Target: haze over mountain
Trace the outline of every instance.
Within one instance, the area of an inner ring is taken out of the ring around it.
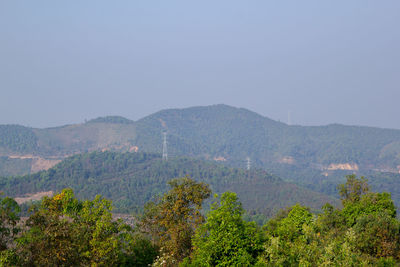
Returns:
[[[400,96],[398,71],[400,67],[400,36],[398,32],[400,2],[395,0],[379,1],[357,0],[340,3],[313,0],[288,3],[280,1],[215,1],[205,0],[200,2],[172,0],[155,4],[148,1],[123,1],[118,3],[94,0],[61,3],[47,0],[41,1],[0,1],[0,45],[0,89],[0,124],[16,123],[36,127],[46,127],[80,122],[101,115],[117,114],[136,120],[161,109],[223,103],[248,108],[276,120],[287,121],[287,114],[290,109],[293,123],[305,125],[319,125],[331,123],[378,126],[400,129],[398,100]]]
[[[250,158],[252,167],[262,168],[285,179],[333,196],[337,196],[336,185],[344,181],[345,174],[356,173],[360,175],[367,175],[375,189],[387,189],[394,194],[395,201],[400,200],[400,194],[396,193],[388,184],[398,183],[400,164],[400,130],[340,125],[336,124],[316,127],[289,125],[269,119],[246,109],[223,105],[163,110],[136,121],[116,116],[103,117],[87,121],[86,123],[41,129],[12,125],[0,125],[0,175],[21,175],[52,167],[66,157],[74,154],[93,151],[147,152],[162,153],[162,132],[167,132],[169,158],[184,156],[217,161],[228,165],[242,168],[246,168],[246,157]]]
[[[30,155],[47,158],[60,158],[76,153],[97,150],[103,150],[161,152],[161,132],[166,131],[168,138],[168,148],[170,155],[184,155],[219,160],[239,166],[246,157],[250,157],[255,166],[265,167],[276,163],[294,165],[306,165],[323,170],[346,169],[353,170],[364,169],[368,170],[377,169],[397,172],[400,167],[400,130],[338,125],[338,124],[317,127],[299,126],[292,126],[269,119],[246,109],[222,105],[164,110],[143,118],[135,122],[118,116],[113,116],[94,119],[84,123],[51,128],[39,129],[13,125],[0,125],[0,155],[13,157]]]

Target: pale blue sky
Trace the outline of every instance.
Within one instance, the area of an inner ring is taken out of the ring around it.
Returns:
[[[15,123],[36,127],[43,127],[82,122],[87,119],[105,115],[120,115],[135,120],[161,109],[223,103],[239,107],[244,107],[276,120],[287,121],[287,112],[291,110],[293,124],[316,125],[335,123],[400,128],[400,0],[310,1],[171,1],[62,1],[0,0],[0,124]]]

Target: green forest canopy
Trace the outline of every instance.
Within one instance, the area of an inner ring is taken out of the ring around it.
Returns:
[[[13,199],[1,197],[0,202],[0,213],[2,217],[0,231],[0,265],[5,266],[148,266],[240,266],[398,266],[400,262],[400,222],[396,217],[396,209],[388,192],[378,193],[371,192],[365,179],[348,175],[346,183],[339,188],[343,207],[338,209],[327,203],[322,207],[323,213],[313,214],[308,207],[298,204],[280,211],[261,228],[254,223],[242,219],[245,212],[235,192],[225,192],[220,196],[216,195],[210,211],[205,215],[200,212],[203,202],[211,195],[207,184],[197,182],[187,177],[170,181],[170,190],[157,199],[146,204],[143,215],[139,219],[137,226],[133,228],[122,221],[113,219],[111,215],[112,207],[111,202],[97,195],[93,200],[82,201],[77,199],[71,189],[66,189],[52,197],[45,197],[38,205],[34,206],[28,219],[19,223],[18,206]]]
[[[0,178],[0,189],[10,196],[21,196],[25,194],[51,190],[57,192],[67,187],[74,189],[76,196],[81,199],[92,199],[95,195],[100,194],[112,200],[117,210],[121,212],[126,212],[139,209],[148,201],[166,191],[166,183],[171,179],[188,175],[196,180],[208,183],[214,192],[219,193],[229,190],[237,192],[240,199],[251,214],[260,213],[270,217],[280,209],[298,202],[310,206],[314,209],[319,209],[325,202],[330,202],[335,205],[339,204],[337,200],[283,181],[279,178],[259,169],[248,171],[241,169],[228,167],[214,162],[187,158],[174,158],[164,162],[159,154],[139,153],[94,152],[72,156],[48,170],[29,175],[17,177],[6,177]]]

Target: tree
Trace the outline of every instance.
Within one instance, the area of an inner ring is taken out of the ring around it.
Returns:
[[[297,204],[292,207],[283,211],[277,215],[277,217],[271,220],[264,227],[267,237],[267,241],[265,245],[265,251],[263,257],[263,264],[277,266],[295,266],[300,264],[306,266],[315,264],[317,260],[317,255],[320,253],[316,236],[313,225],[313,216],[307,207]]]
[[[225,192],[221,197],[220,202],[216,201],[211,205],[211,210],[208,214],[206,223],[199,227],[193,240],[194,245],[194,249],[192,257],[192,263],[187,264],[194,266],[247,266],[254,265],[258,256],[262,250],[262,238],[261,233],[257,228],[255,222],[247,222],[243,220],[243,215],[244,211],[235,193],[229,192]]]
[[[356,224],[359,218],[366,215],[384,213],[392,218],[396,218],[396,208],[391,198],[391,194],[386,192],[380,193],[375,193],[371,192],[361,196],[361,197],[358,201],[345,203],[346,204],[341,212],[345,218],[348,225],[350,227]]]
[[[363,176],[359,179],[354,175],[348,175],[346,183],[338,186],[344,209],[341,212],[345,219],[349,227],[350,227],[356,224],[358,219],[359,218],[365,215],[374,214],[383,212],[392,218],[396,217],[396,208],[391,198],[390,193],[382,192],[384,193],[379,193],[369,192],[369,187],[366,180]]]
[[[357,175],[353,174],[352,175],[348,175],[346,176],[347,180],[345,184],[342,184],[338,186],[339,192],[342,202],[343,206],[346,206],[347,203],[353,203],[359,201],[362,195],[368,192],[369,192],[369,186],[367,183],[367,179],[364,178],[366,177],[362,177],[358,180],[356,176]]]
[[[19,231],[19,229],[17,226],[19,219],[18,213],[20,212],[20,208],[14,199],[7,197],[3,197],[5,198],[0,198],[0,251],[6,250],[8,246],[12,241],[15,236]]]
[[[303,234],[303,225],[310,225],[313,215],[309,211],[309,209],[298,204],[293,206],[287,217],[282,219],[279,223],[279,225],[276,230],[276,234],[281,237],[287,240],[293,241],[294,240]]]
[[[112,208],[111,202],[97,195],[94,200],[80,201],[75,198],[72,189],[65,189],[60,193],[51,198],[44,198],[39,206],[34,207],[33,213],[26,222],[27,229],[17,241],[15,252],[17,256],[13,265],[24,266],[122,266],[127,264],[141,262],[146,266],[151,263],[155,255],[150,259],[148,257],[151,252],[151,243],[144,244],[145,240],[136,238],[133,229],[119,220],[113,220],[111,212]],[[137,245],[149,251],[148,256],[138,253]]]
[[[372,256],[377,258],[384,257],[389,257],[400,258],[400,225],[399,221],[383,212],[379,213],[373,213],[360,217],[354,226],[354,230],[356,235],[355,245],[363,254]]]
[[[186,177],[174,179],[169,182],[171,190],[164,194],[162,198],[157,201],[148,203],[145,207],[145,212],[141,222],[141,228],[146,232],[152,235],[155,243],[160,247],[161,255],[160,261],[166,260],[168,265],[175,265],[189,255],[192,250],[192,237],[195,231],[196,227],[204,222],[204,217],[201,212],[203,201],[210,196],[211,191],[208,185],[203,183],[198,183],[187,176]]]

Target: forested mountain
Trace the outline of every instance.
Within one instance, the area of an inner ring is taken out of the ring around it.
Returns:
[[[163,110],[135,122],[118,116],[111,116],[94,119],[85,123],[45,129],[38,129],[12,125],[0,125],[0,171],[0,175],[17,175],[31,173],[41,169],[48,169],[64,158],[74,154],[93,151],[147,152],[162,153],[162,132],[167,132],[168,151],[170,157],[185,156],[218,161],[234,167],[246,167],[245,158],[250,157],[252,166],[262,168],[283,178],[325,193],[336,195],[336,185],[344,180],[344,174],[353,173],[360,175],[367,175],[373,180],[377,177],[398,175],[400,170],[400,130],[332,124],[325,126],[292,126],[272,120],[245,109],[232,107],[224,105]]]
[[[109,149],[121,150],[126,149],[128,150],[132,148],[131,143],[135,140],[136,136],[135,126],[132,121],[121,117],[112,116],[94,119],[82,124],[71,125],[42,129],[37,129],[14,125],[0,125],[0,155],[5,156],[31,155],[45,157],[64,157],[71,154],[80,153],[90,150]]]
[[[48,170],[29,175],[17,177],[0,178],[0,190],[13,197],[43,191],[59,191],[64,188],[69,187],[73,189],[78,197],[88,200],[98,194],[110,199],[119,211],[131,211],[136,207],[141,207],[149,200],[166,191],[166,184],[168,180],[178,177],[190,176],[197,181],[209,183],[214,193],[221,193],[227,191],[236,192],[246,208],[251,213],[261,213],[270,217],[280,209],[294,204],[298,202],[318,210],[326,201],[337,205],[337,200],[283,181],[279,178],[259,169],[250,171],[229,167],[209,161],[199,160],[181,157],[163,161],[159,154],[139,153],[94,152],[85,154],[81,154],[70,157]]]
[[[248,110],[235,108],[223,105],[200,107],[161,111],[138,121],[137,126],[138,138],[155,138],[148,143],[160,144],[159,138],[161,130],[167,130],[171,140],[171,148],[178,153],[189,153],[190,149],[194,151],[194,154],[213,157],[223,156],[229,161],[242,161],[249,155],[258,166],[268,166],[269,162],[296,164],[313,164],[321,168],[327,167],[331,164],[341,164],[346,163],[357,164],[358,168],[379,168],[396,169],[400,162],[400,131],[396,130],[367,127],[347,126],[337,124],[317,127],[291,126],[271,120]],[[145,149],[157,149],[149,147]],[[141,129],[146,129],[142,133]],[[142,145],[138,141],[138,146]]]
[[[30,128],[17,125],[0,125],[0,153],[4,154],[13,153],[17,153],[32,152],[38,149],[37,144],[38,146],[38,138],[32,128]]]
[[[316,168],[344,168],[336,164],[351,164],[346,168],[363,169],[382,169],[395,171],[400,164],[400,130],[384,129],[368,127],[333,125],[309,127],[303,126],[290,126],[267,118],[245,109],[222,105],[164,110],[134,122],[123,117],[113,116],[99,118],[91,120],[86,123],[45,129],[38,129],[12,125],[0,125],[0,152],[2,156],[26,154],[31,154],[43,156],[63,156],[92,150],[107,149],[122,150],[137,149],[148,152],[161,152],[161,132],[165,130],[168,134],[169,152],[174,155],[186,155],[209,158],[221,157],[238,166],[248,155],[257,166],[266,167],[273,163],[312,165]]]

